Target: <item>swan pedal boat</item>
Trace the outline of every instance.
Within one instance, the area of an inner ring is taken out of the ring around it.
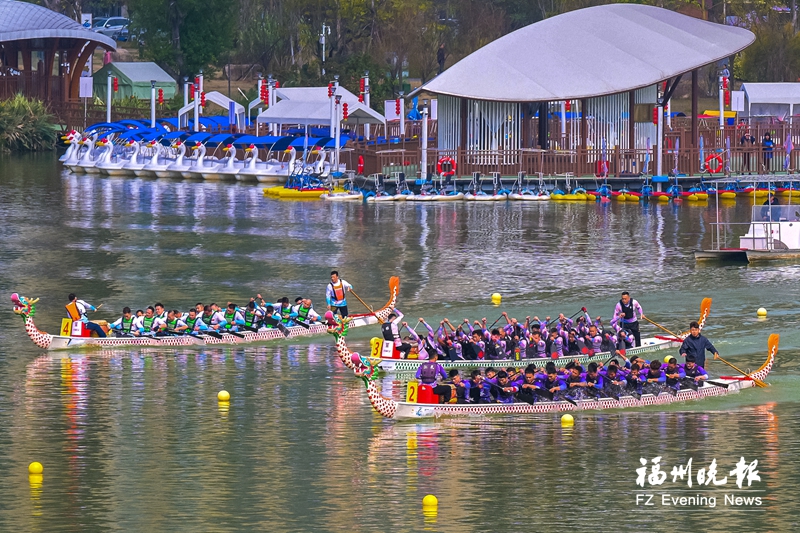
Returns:
[[[148,336],[130,337],[78,337],[50,334],[38,329],[34,323],[35,305],[38,300],[20,297],[21,304],[14,304],[13,312],[21,316],[25,323],[26,332],[30,338],[38,347],[48,350],[87,349],[150,346],[155,347],[177,347],[223,345],[236,345],[324,334],[329,328],[323,323],[319,322],[312,324],[307,329],[301,326],[294,326],[287,328],[289,334],[285,335],[278,329],[265,329],[255,332],[241,332],[236,335],[221,332],[221,338],[207,335],[180,335],[152,337]],[[386,321],[391,313],[400,313],[395,308],[399,292],[399,278],[393,277],[389,279],[390,298],[386,305],[372,313],[352,315],[351,327],[360,327]]]
[[[436,361],[447,370],[454,369],[472,369],[480,367],[491,366],[502,368],[512,367],[523,368],[532,363],[553,361],[558,365],[564,365],[569,362],[577,360],[580,365],[585,365],[591,362],[605,362],[612,358],[611,352],[606,351],[589,354],[575,355],[567,355],[556,359],[532,358],[489,360],[485,359],[473,360],[459,360],[453,361],[442,359]],[[423,359],[403,359],[384,356],[384,354],[392,354],[392,343],[376,337],[371,340],[372,351],[369,358],[373,363],[377,364],[380,370],[389,373],[405,373],[416,372],[420,365],[427,361]],[[678,338],[670,336],[655,335],[651,338],[642,338],[642,346],[626,349],[626,357],[654,352],[665,349],[681,347],[685,334]],[[701,329],[704,327],[711,308],[712,298],[704,298],[701,303],[699,324]],[[347,365],[347,354],[339,354],[340,359]]]
[[[754,387],[756,380],[764,381],[772,369],[778,349],[779,334],[771,334],[768,340],[768,355],[766,361],[754,372],[740,376],[724,376],[717,378],[712,378],[713,384],[706,381],[695,389],[681,389],[672,394],[664,392],[657,395],[645,394],[637,397],[623,395],[613,397],[567,401],[543,401],[530,404],[524,402],[512,403],[459,404],[455,403],[440,404],[397,401],[383,396],[374,381],[378,377],[377,366],[368,359],[357,354],[351,354],[354,374],[364,380],[369,400],[375,410],[384,417],[397,420],[410,420],[429,418],[467,416],[498,414],[545,414],[549,413],[631,408],[638,408],[656,405],[661,406],[691,400],[700,400],[705,398],[739,393],[741,390]]]

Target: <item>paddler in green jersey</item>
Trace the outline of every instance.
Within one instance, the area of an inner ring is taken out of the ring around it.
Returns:
[[[320,315],[313,310],[311,298],[302,298],[293,309],[293,311],[296,315],[295,320],[301,321],[308,324],[316,322],[320,319]]]
[[[133,316],[130,307],[124,307],[122,313],[122,317],[116,321],[112,323],[109,327],[116,332],[120,333],[123,336],[140,336],[139,326],[140,327],[138,318]]]
[[[154,331],[154,327],[156,318],[155,314],[155,310],[153,306],[148,306],[145,311],[145,314],[142,318],[140,322],[140,334],[152,334]]]
[[[264,313],[256,304],[255,299],[251,299],[245,308],[241,310],[244,320],[245,329],[257,329],[261,326]]]
[[[180,312],[176,310],[170,310],[167,314],[166,319],[156,319],[156,327],[158,331],[158,334],[179,333],[184,333],[188,328],[187,324],[180,318]]]

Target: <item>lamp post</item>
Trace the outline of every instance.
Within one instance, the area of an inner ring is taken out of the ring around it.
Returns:
[[[151,79],[151,128],[156,128],[156,81]]]
[[[107,83],[107,97],[106,122],[111,122],[111,116],[112,84],[112,74],[110,68],[108,72]]]
[[[427,159],[428,137],[428,100],[423,100],[422,119],[421,146],[421,164],[420,179],[424,181],[427,180]]]
[[[340,146],[341,114],[340,104],[342,96],[337,94],[335,98],[335,165],[334,167],[336,172],[339,172]]]
[[[369,71],[365,71],[364,76],[364,103],[369,109],[370,105],[370,100],[369,77]],[[365,123],[364,128],[364,134],[365,140],[370,140],[370,125]]]

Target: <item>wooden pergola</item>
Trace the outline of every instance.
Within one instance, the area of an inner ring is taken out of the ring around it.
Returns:
[[[55,103],[78,100],[80,78],[88,60],[98,47],[115,51],[116,45],[112,39],[92,31],[66,16],[37,5],[13,0],[0,0],[0,99],[8,98],[17,93]]]

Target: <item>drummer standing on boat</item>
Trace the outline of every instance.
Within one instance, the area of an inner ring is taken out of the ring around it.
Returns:
[[[701,335],[699,323],[695,321],[690,323],[690,334],[684,338],[680,351],[681,356],[685,358],[687,362],[693,362],[699,367],[705,367],[705,352],[707,351],[715,356],[719,355],[716,349],[710,341],[705,336]],[[694,357],[693,361],[689,358],[690,355]]]
[[[642,307],[638,301],[630,297],[629,292],[626,291],[622,293],[620,301],[616,305],[613,315],[621,320],[620,328],[626,329],[632,333],[635,339],[635,347],[641,346],[641,340],[638,320],[636,314],[638,311],[640,319],[645,317]]]
[[[339,272],[334,270],[330,277],[331,281],[328,285],[326,291],[326,298],[328,307],[334,314],[338,311],[342,317],[347,317],[348,313],[346,297],[346,293],[352,289],[352,285],[344,280],[339,278]]]

